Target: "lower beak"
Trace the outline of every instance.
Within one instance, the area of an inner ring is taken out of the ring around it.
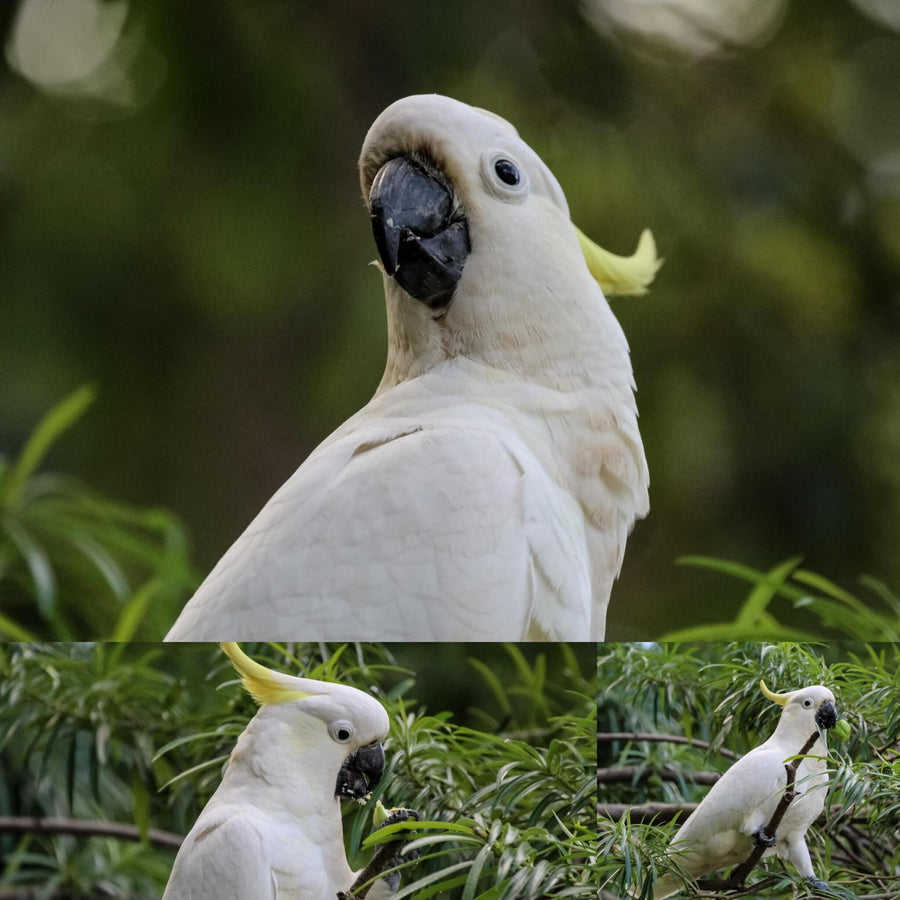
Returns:
[[[402,156],[389,159],[376,174],[369,193],[369,203],[374,238],[386,273],[395,279],[409,295],[433,308],[446,305],[452,297],[470,249],[468,228],[465,217],[458,211],[449,184],[416,159]]]
[[[385,763],[385,756],[382,744],[377,740],[370,744],[360,748],[356,753],[346,759],[338,774],[335,791],[336,796],[344,799],[363,800],[382,777]]]
[[[815,722],[820,728],[827,729],[834,727],[838,720],[836,709],[834,705],[831,701],[825,701],[815,715]]]

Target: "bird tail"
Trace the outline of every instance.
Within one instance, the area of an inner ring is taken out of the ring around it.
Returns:
[[[653,900],[661,900],[678,892],[681,887],[681,883],[677,881],[673,876],[667,874],[658,879],[656,882],[653,895]]]

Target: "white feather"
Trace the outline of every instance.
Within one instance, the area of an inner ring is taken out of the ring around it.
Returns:
[[[384,276],[389,335],[386,371],[373,399],[319,446],[231,547],[183,611],[167,639],[440,640],[601,639],[604,634],[607,602],[633,521],[647,512],[647,468],[639,433],[627,341],[588,269],[557,180],[507,122],[448,98],[431,95],[400,100],[379,117],[366,138],[360,162],[364,193],[382,164],[399,153],[424,152],[445,168],[469,222],[472,248],[451,303],[440,315],[411,297],[392,279]],[[500,151],[527,175],[529,192],[513,202],[492,190],[484,162]]]
[[[787,779],[784,763],[798,754],[806,742],[816,730],[815,715],[825,702],[835,703],[833,693],[824,686],[812,686],[791,693],[772,736],[732,765],[715,784],[672,839],[669,854],[687,876],[694,878],[739,864],[749,857],[754,847],[752,835],[768,824],[785,790]],[[826,750],[821,740],[817,740],[797,769],[795,787],[798,794],[788,807],[777,832],[775,848],[766,849],[764,856],[775,855],[791,863],[803,878],[815,878],[805,839],[806,831],[823,810],[827,791]],[[660,900],[678,892],[683,882],[669,875],[657,880],[653,900]]]

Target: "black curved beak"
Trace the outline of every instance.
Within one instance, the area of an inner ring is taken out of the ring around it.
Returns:
[[[385,756],[382,744],[376,740],[370,744],[360,748],[356,753],[346,759],[338,774],[335,791],[335,795],[343,799],[363,800],[380,780],[383,773],[385,764]]]
[[[449,183],[416,158],[402,156],[391,159],[381,167],[373,180],[369,196],[370,212],[374,237],[385,270],[410,295],[433,309],[446,305],[451,299],[471,247],[467,223],[457,206]]]
[[[837,722],[838,718],[835,706],[831,701],[827,701],[821,705],[815,716],[815,723],[821,728],[826,730],[832,728]]]

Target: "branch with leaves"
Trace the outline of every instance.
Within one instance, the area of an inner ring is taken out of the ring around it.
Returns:
[[[72,835],[82,837],[110,837],[125,841],[144,842],[160,847],[178,850],[183,841],[183,836],[159,829],[151,828],[144,833],[137,826],[130,824],[58,817],[11,816],[0,816],[0,833],[23,833]]]
[[[714,644],[599,645],[599,749],[598,812],[601,889],[619,897],[647,888],[671,868],[668,850],[674,833],[706,792],[692,774],[726,768],[716,756],[725,741],[737,757],[758,745],[761,719],[767,708],[757,689],[759,678],[786,688],[825,683],[834,689],[842,716],[852,728],[849,736],[834,735],[829,747],[829,779],[825,810],[815,823],[828,848],[814,860],[815,871],[842,900],[856,900],[861,897],[900,896],[900,774],[894,761],[900,730],[900,647],[888,644],[830,644],[827,650],[816,644],[735,642]],[[755,898],[780,898],[791,893],[797,875],[777,865],[748,860],[762,878],[741,889]],[[647,777],[614,779],[618,770],[651,772]],[[708,891],[716,882],[703,882],[701,896],[719,896]],[[668,740],[682,730],[692,739]],[[661,775],[665,772],[681,773],[675,781]]]

